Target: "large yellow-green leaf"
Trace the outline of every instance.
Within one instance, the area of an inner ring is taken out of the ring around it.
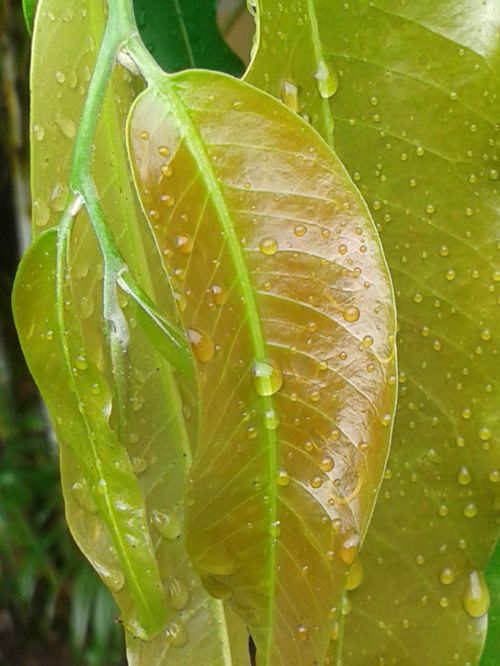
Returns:
[[[90,221],[84,206],[74,221],[67,254],[68,281],[65,287],[71,307],[71,323],[64,338],[80,337],[82,363],[98,366],[113,394],[113,408],[108,412],[110,436],[118,438],[136,478],[126,481],[138,486],[147,516],[142,539],[151,541],[163,590],[161,596],[169,617],[166,625],[161,613],[156,613],[155,622],[162,630],[154,641],[144,642],[134,636],[150,634],[126,622],[129,659],[135,664],[190,664],[205,659],[210,663],[231,666],[244,663],[238,650],[232,646],[233,636],[245,636],[239,643],[246,652],[246,630],[233,618],[229,626],[221,603],[208,597],[191,567],[184,545],[183,514],[183,492],[191,457],[190,439],[197,432],[196,387],[183,360],[182,336],[172,348],[176,322],[175,303],[136,197],[127,161],[124,127],[127,111],[139,87],[127,71],[119,67],[112,74],[99,115],[93,160],[93,178],[106,220],[128,268],[119,278],[118,296],[128,338],[123,372],[118,377],[110,361],[110,341],[105,332],[103,289],[109,256],[103,256],[90,227]],[[106,2],[42,0],[37,16],[32,64],[32,158],[33,226],[35,236],[48,227],[58,225],[70,197],[70,164],[75,142],[88,139],[77,134],[104,31]],[[68,523],[77,543],[115,595],[124,619],[135,610],[129,601],[129,585],[113,553],[109,553],[110,539],[101,510],[97,511],[77,452],[60,438],[61,475]],[[37,337],[30,336],[24,349],[54,420],[60,419],[63,426],[71,416],[63,400],[56,410],[51,390],[39,368],[46,363],[64,379],[69,369],[61,366],[61,357],[44,357],[45,351],[37,348]],[[17,306],[18,317],[28,317],[37,292],[33,291]],[[175,378],[163,352],[182,372]],[[133,285],[132,273],[154,303]],[[141,584],[148,585],[146,567],[141,567]],[[38,308],[32,314],[35,324],[42,315]],[[19,289],[23,289],[25,271],[18,279]],[[69,442],[84,449],[84,441]],[[56,298],[47,286],[47,298]]]
[[[140,196],[175,291],[178,307],[197,361],[200,391],[200,425],[186,500],[186,526],[189,552],[209,592],[228,601],[248,625],[256,642],[258,665],[323,663],[336,619],[335,610],[368,522],[386,458],[395,390],[394,317],[391,287],[374,226],[362,200],[333,153],[307,125],[271,98],[226,76],[198,71],[161,79],[135,101],[130,123],[130,149]]]
[[[338,653],[342,664],[477,664],[486,632],[487,593],[482,575],[498,536],[500,497],[499,408],[500,402],[498,340],[500,333],[498,312],[500,274],[499,161],[500,79],[500,5],[494,0],[363,1],[317,0],[289,5],[269,0],[260,0],[260,45],[248,79],[278,96],[285,74],[273,64],[277,57],[287,64],[286,79],[298,88],[297,108],[305,111],[326,138],[321,121],[326,99],[334,120],[334,146],[374,212],[395,285],[399,316],[401,396],[389,466],[363,552],[366,579],[352,595],[353,606]],[[313,64],[323,60],[326,79],[321,80]],[[299,9],[302,30],[293,29]],[[309,72],[301,64],[309,59]],[[306,32],[314,38],[306,43]]]

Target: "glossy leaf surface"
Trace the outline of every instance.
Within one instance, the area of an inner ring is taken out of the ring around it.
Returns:
[[[193,72],[166,78],[137,98],[130,120],[130,150],[140,196],[164,261],[197,363],[200,392],[200,426],[187,494],[186,509],[188,549],[209,592],[229,602],[248,625],[257,646],[257,664],[308,664],[324,660],[348,568],[354,560],[369,518],[387,454],[395,389],[394,316],[391,287],[374,228],[364,204],[335,156],[307,125],[268,96],[223,75]]]
[[[250,80],[279,96],[283,73],[273,66],[276,50],[288,65],[287,75],[298,88],[298,111],[304,108],[317,128],[327,137],[320,122],[327,98],[334,121],[333,139],[337,150],[374,213],[395,284],[399,317],[401,394],[389,466],[362,556],[366,575],[359,589],[352,593],[353,610],[348,616],[339,658],[345,666],[388,662],[424,664],[478,663],[486,630],[487,593],[481,578],[498,536],[500,402],[498,340],[500,333],[498,306],[500,274],[499,199],[499,39],[500,9],[497,1],[440,1],[408,3],[396,0],[300,3],[302,27],[317,35],[307,48],[297,49],[298,32],[292,29],[299,3],[287,6],[272,0],[261,0],[260,50],[250,71]],[[322,95],[312,64],[316,53],[321,53],[333,83]],[[274,38],[279,31],[287,36],[278,46]],[[310,72],[303,72],[302,61],[311,59]]]
[[[241,75],[243,68],[241,61],[229,48],[219,31],[216,19],[217,0],[152,0],[133,0],[139,29],[146,46],[165,71],[174,72],[186,69],[201,68],[221,71],[236,75]]]
[[[232,618],[230,636],[221,602],[208,598],[186,556],[183,532],[183,492],[191,457],[189,440],[197,433],[196,386],[188,372],[171,357],[171,335],[176,325],[175,304],[136,197],[127,162],[125,135],[125,116],[140,85],[120,66],[112,74],[99,119],[93,166],[93,176],[106,219],[127,266],[118,288],[119,303],[130,338],[123,376],[113,375],[109,357],[109,342],[103,317],[103,282],[107,267],[91,229],[85,206],[75,218],[67,260],[70,267],[71,334],[81,337],[87,362],[99,367],[114,395],[109,426],[125,448],[135,477],[130,483],[138,484],[148,519],[143,537],[151,539],[162,585],[162,599],[167,607],[168,619],[157,639],[146,643],[133,636],[137,631],[128,632],[129,660],[142,666],[153,663],[164,666],[194,663],[206,659],[206,663],[235,666],[241,662],[233,655],[232,635],[246,635],[245,629]],[[104,29],[106,3],[45,0],[38,12],[32,62],[32,158],[33,228],[35,236],[59,223],[71,194],[69,189],[71,155],[78,137],[78,128]],[[110,537],[89,493],[79,457],[60,440],[61,475],[68,523],[77,543],[114,594],[123,616],[131,609],[127,583],[120,568],[108,552]],[[47,361],[31,339],[25,350],[45,398],[51,400],[50,389],[36,373],[37,364]],[[147,297],[131,290],[128,276],[134,274]],[[63,408],[51,411],[53,419],[71,417]],[[28,295],[19,313],[26,317],[32,308]],[[181,371],[175,378],[166,356]],[[127,407],[120,412],[120,395],[126,395]],[[64,377],[65,370],[53,359],[55,369]],[[147,585],[146,568],[142,567],[142,582]],[[185,335],[181,330],[179,343],[186,345]]]
[[[30,34],[32,33],[33,25],[37,2],[36,0],[22,0],[23,12],[26,25],[27,29]]]

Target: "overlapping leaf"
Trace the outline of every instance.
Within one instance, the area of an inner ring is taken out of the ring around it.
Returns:
[[[218,29],[216,18],[217,0],[204,0],[200,2],[196,0],[134,0],[134,4],[140,33],[146,45],[160,65],[168,72],[174,72],[186,69],[201,68],[221,71],[241,76],[243,68],[242,63],[225,42]]]
[[[363,554],[366,576],[360,588],[352,594],[353,608],[338,655],[343,664],[401,663],[412,664],[478,663],[486,629],[487,592],[481,577],[498,535],[500,402],[498,340],[500,333],[498,310],[500,272],[499,215],[499,39],[500,9],[497,2],[435,0],[427,2],[317,0],[286,5],[270,0],[261,0],[259,48],[248,79],[279,96],[284,80],[295,87],[297,111],[306,113],[327,139],[324,117],[333,114],[335,147],[374,212],[395,284],[400,324],[401,397],[389,467]],[[300,18],[302,31],[292,28]]]
[[[206,657],[206,663],[233,665],[240,663],[232,647],[221,603],[207,597],[186,556],[183,532],[183,489],[191,457],[189,440],[197,431],[196,387],[184,371],[177,382],[163,352],[171,343],[166,335],[176,321],[174,301],[137,201],[127,164],[124,127],[126,115],[138,86],[127,71],[118,68],[113,74],[104,100],[95,143],[93,175],[106,220],[128,268],[116,287],[118,315],[122,317],[129,340],[121,376],[113,374],[103,312],[103,278],[106,274],[105,260],[91,231],[85,207],[74,220],[67,255],[65,330],[60,331],[63,339],[80,339],[82,348],[75,353],[75,364],[98,368],[113,396],[105,414],[110,437],[117,438],[135,475],[123,481],[123,493],[139,487],[144,532],[141,537],[152,545],[162,586],[161,597],[169,618],[158,637],[146,645],[133,634],[154,634],[128,622],[130,660],[137,664],[189,664]],[[45,1],[39,9],[35,33],[32,73],[32,179],[34,233],[58,224],[71,195],[68,186],[71,155],[105,23],[106,3]],[[77,437],[60,438],[61,473],[68,522],[76,541],[114,593],[125,621],[135,611],[129,602],[129,581],[113,552],[101,509],[96,511],[87,470],[83,469],[80,454],[87,442],[80,430]],[[19,278],[18,320],[29,363],[46,399],[50,402],[52,418],[81,429],[81,414],[70,415],[71,397],[61,396],[58,405],[42,369],[47,363],[63,382],[69,370],[61,365],[61,356],[49,356],[30,326],[44,326],[47,313],[31,305],[38,296],[36,289],[27,294],[23,276]],[[55,297],[49,266],[42,301],[54,305]],[[141,566],[141,584],[146,592],[151,584],[147,566]],[[154,302],[129,286],[131,273]],[[121,504],[123,520],[138,520],[128,507]],[[119,487],[109,493],[110,503],[120,504]],[[232,618],[233,634],[246,634],[245,629]],[[162,614],[157,612],[154,621],[161,626]],[[97,416],[93,405],[89,416]],[[101,481],[109,482],[107,471]]]
[[[200,390],[200,426],[186,502],[188,549],[209,592],[229,602],[248,625],[256,644],[259,665],[320,663],[324,660],[348,569],[355,557],[369,518],[387,453],[394,396],[394,315],[390,284],[373,225],[364,205],[338,161],[316,134],[303,122],[266,95],[223,75],[195,72],[165,78],[137,99],[130,120],[130,150],[140,196],[173,286],[181,316],[197,360]]]

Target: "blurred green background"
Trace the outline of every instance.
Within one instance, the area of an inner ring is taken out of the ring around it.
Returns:
[[[122,632],[116,620],[117,610],[111,597],[73,543],[66,526],[58,473],[57,449],[46,414],[25,364],[17,340],[10,309],[10,294],[18,261],[30,238],[30,224],[28,124],[29,59],[30,39],[24,24],[21,0],[0,0],[0,218],[2,222],[2,240],[0,244],[0,666],[111,666],[125,663]],[[219,24],[232,48],[247,58],[253,23],[243,0],[222,0],[219,4]]]

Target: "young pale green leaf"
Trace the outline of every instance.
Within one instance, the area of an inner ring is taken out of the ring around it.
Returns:
[[[297,110],[305,109],[316,128],[328,138],[321,121],[326,99],[335,119],[334,138],[336,149],[373,210],[396,287],[400,330],[401,397],[388,470],[362,556],[365,568],[364,582],[352,595],[352,612],[347,616],[345,635],[338,651],[343,664],[390,662],[424,664],[478,663],[486,631],[488,596],[482,575],[497,539],[500,478],[499,432],[500,397],[498,341],[500,334],[498,311],[500,275],[499,227],[500,7],[494,0],[438,0],[404,3],[397,0],[312,1],[286,6],[273,0],[261,0],[259,49],[249,73],[250,80],[279,96],[283,72],[273,64],[278,56],[288,64],[287,79],[297,87]],[[312,37],[307,58],[325,63],[326,78],[318,77],[319,69],[303,70],[306,45],[297,41],[306,30]],[[299,4],[304,25],[299,33],[292,29]],[[279,30],[287,36],[279,44],[274,37]]]
[[[20,341],[31,372],[48,406],[62,448],[69,447],[73,458],[77,461],[81,476],[72,486],[72,491],[84,497],[91,507],[96,507],[112,541],[100,534],[96,540],[96,547],[89,552],[91,560],[105,582],[118,594],[123,589],[125,598],[121,604],[124,623],[133,632],[144,637],[152,636],[160,630],[166,619],[166,608],[158,569],[148,529],[143,499],[128,456],[109,424],[112,407],[111,389],[101,371],[88,360],[78,332],[71,325],[71,301],[62,304],[56,296],[58,289],[58,239],[56,231],[49,230],[33,244],[21,262],[13,291],[13,310]],[[107,541],[107,548],[98,548]]]
[[[226,599],[249,627],[257,646],[259,665],[323,663],[345,582],[346,571],[354,561],[370,515],[387,454],[394,397],[394,313],[391,287],[375,229],[366,208],[338,160],[313,130],[270,97],[224,75],[190,72],[161,80],[137,99],[130,120],[130,153],[142,202],[174,288],[179,309],[198,364],[200,392],[200,427],[187,494],[186,525],[189,552],[207,588],[214,596]]]
[[[67,294],[74,307],[71,331],[83,339],[89,361],[101,368],[114,395],[110,423],[127,454],[144,500],[148,520],[144,538],[151,538],[169,613],[169,620],[155,640],[146,643],[127,632],[130,661],[141,666],[200,663],[207,655],[217,665],[236,666],[238,662],[232,639],[247,631],[233,620],[229,625],[221,603],[208,597],[187,558],[183,534],[183,493],[191,458],[190,439],[195,439],[197,430],[197,386],[185,354],[185,338],[178,331],[175,303],[147,225],[138,205],[128,166],[124,130],[126,114],[139,87],[127,71],[118,66],[111,77],[100,114],[94,148],[93,175],[104,215],[127,267],[116,276],[118,299],[128,331],[128,346],[121,378],[113,374],[109,362],[109,341],[104,334],[103,307],[103,279],[109,257],[104,257],[96,242],[84,207],[74,220],[68,256],[71,294]],[[32,60],[32,179],[34,235],[58,224],[68,198],[71,156],[106,20],[106,3],[88,0],[78,3],[61,0],[42,0],[36,23]],[[109,551],[109,533],[89,494],[79,458],[62,441],[60,447],[61,473],[67,519],[75,540],[114,594],[123,616],[133,611],[126,580],[121,589],[123,575]],[[173,375],[171,365],[179,370],[178,377]],[[49,105],[46,99],[58,101]]]
[[[161,66],[165,71],[172,72],[194,68],[202,68],[226,72],[238,76],[244,71],[242,63],[225,42],[218,28],[216,18],[217,0],[152,0],[133,0],[140,33],[146,45]]]

